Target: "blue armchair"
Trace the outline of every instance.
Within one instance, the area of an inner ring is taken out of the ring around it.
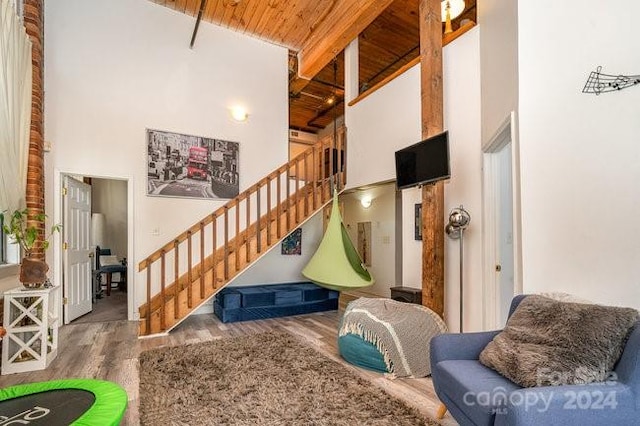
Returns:
[[[622,355],[614,368],[615,375],[609,381],[584,385],[550,386],[522,388],[479,362],[479,355],[486,346],[500,331],[457,334],[445,334],[434,337],[431,341],[431,368],[434,387],[437,395],[460,425],[567,425],[578,424],[582,426],[595,425],[640,425],[640,323],[637,323],[631,332]],[[526,294],[513,298],[509,315],[513,313]]]

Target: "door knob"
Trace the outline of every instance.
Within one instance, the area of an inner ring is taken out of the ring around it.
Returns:
[[[94,253],[92,252],[88,254],[89,259],[90,258],[93,258],[94,257]]]
[[[499,264],[498,263],[495,267],[496,272],[500,272],[501,270],[501,265]]]

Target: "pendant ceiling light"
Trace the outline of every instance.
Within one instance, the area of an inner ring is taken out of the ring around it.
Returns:
[[[465,4],[464,0],[443,0],[441,3],[441,18],[442,22],[445,22],[445,35],[452,32],[451,20],[456,18],[463,12],[465,8]]]

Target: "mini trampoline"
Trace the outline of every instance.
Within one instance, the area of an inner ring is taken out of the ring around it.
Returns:
[[[67,379],[12,386],[0,390],[0,424],[22,424],[56,426],[60,425],[91,426],[101,425],[107,426],[118,425],[124,414],[127,404],[127,394],[120,386],[112,382],[89,379]]]

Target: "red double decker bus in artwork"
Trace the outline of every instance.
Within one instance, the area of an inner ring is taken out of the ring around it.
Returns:
[[[208,152],[207,148],[201,147],[191,147],[189,150],[189,157],[187,167],[187,177],[189,178],[206,180],[208,171]]]

